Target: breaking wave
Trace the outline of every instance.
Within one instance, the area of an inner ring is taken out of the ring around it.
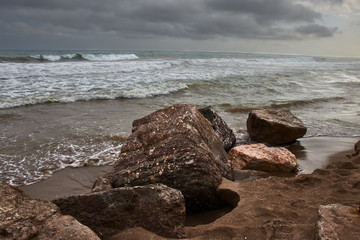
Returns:
[[[0,62],[16,62],[20,63],[33,62],[51,62],[72,61],[114,61],[131,60],[135,60],[140,58],[135,54],[83,54],[79,53],[59,55],[55,53],[53,54],[43,54],[27,56],[15,57],[0,57]]]

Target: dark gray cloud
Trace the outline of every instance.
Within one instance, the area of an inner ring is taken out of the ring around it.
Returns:
[[[209,5],[212,9],[217,10],[221,10],[241,14],[249,14],[253,16],[260,23],[266,23],[275,21],[294,22],[312,22],[317,19],[321,18],[321,14],[303,6],[299,4],[295,4],[291,1],[287,0],[244,0],[240,1],[236,0],[224,0],[220,1],[216,0],[209,0]]]
[[[322,18],[322,14],[302,5],[290,0],[155,0],[108,0],[104,1],[92,0],[6,0],[0,0],[0,30],[5,40],[14,37],[21,37],[25,39],[28,36],[51,37],[59,39],[66,39],[92,36],[97,37],[110,38],[115,36],[123,38],[150,39],[162,37],[192,39],[234,38],[257,39],[302,39],[312,37],[332,37],[336,31],[333,26],[329,27],[317,24]],[[309,0],[313,1],[342,2],[339,0]],[[0,37],[0,44],[5,44]]]
[[[311,35],[319,38],[324,37],[330,37],[334,35],[337,31],[337,29],[336,27],[332,28],[328,28],[317,24],[308,24],[310,25],[300,26],[295,28],[296,32],[304,36],[311,36]]]
[[[344,3],[346,1],[344,0],[303,0],[303,2],[310,2],[316,4],[321,4],[326,5],[324,4],[331,5],[340,5]]]

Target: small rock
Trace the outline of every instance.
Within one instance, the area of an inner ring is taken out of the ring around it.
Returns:
[[[356,156],[360,154],[360,141],[359,141],[354,145],[355,155]]]
[[[269,172],[276,172],[280,171],[287,172],[292,172],[297,170],[297,164],[296,157],[290,151],[285,148],[272,147],[268,147],[263,144],[253,144],[249,145],[243,145],[232,148],[229,152],[229,155],[232,161],[232,165],[234,170],[248,169]]]
[[[52,201],[59,206],[63,214],[67,214],[73,216],[80,222],[91,228],[100,236],[107,237],[127,228],[139,226],[163,236],[178,238],[185,237],[184,226],[186,214],[184,197],[179,190],[173,189],[161,184],[152,184],[152,185],[132,187],[116,188],[105,191],[76,196],[72,196]]]
[[[338,240],[342,239],[351,240],[356,240],[360,239],[360,216],[357,208],[353,208],[348,206],[344,206],[339,204],[332,204],[328,205],[321,205],[319,209],[319,218],[317,223],[318,237],[319,240]]]
[[[222,142],[223,142],[225,150],[226,151],[228,152],[232,147],[236,141],[236,138],[234,132],[229,127],[225,121],[209,106],[204,108],[198,109],[201,114],[210,122],[215,132]]]
[[[48,239],[64,239],[81,240],[85,239],[90,240],[100,240],[98,236],[89,228],[79,223],[77,220],[70,216],[63,216],[56,205],[48,201],[34,200],[32,199],[19,189],[11,186],[2,184],[0,187],[0,239],[9,240]]]
[[[104,177],[99,177],[94,183],[92,187],[92,191],[90,192],[98,192],[112,189],[113,188],[111,184],[111,182],[108,178]]]
[[[296,139],[303,137],[307,131],[307,129],[300,120],[289,111],[285,110],[252,110],[249,114],[247,121],[247,129],[251,140],[261,143],[267,143],[271,145],[281,145],[290,143],[296,141]]]

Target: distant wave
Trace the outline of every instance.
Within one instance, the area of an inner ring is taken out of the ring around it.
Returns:
[[[0,62],[16,62],[20,63],[25,62],[49,62],[72,61],[111,61],[132,60],[139,59],[138,55],[132,54],[87,54],[76,53],[72,54],[65,54],[61,55],[53,54],[46,54],[36,55],[17,57],[0,57]]]
[[[306,100],[298,100],[288,101],[281,103],[275,103],[268,106],[268,108],[280,109],[281,108],[288,108],[293,107],[302,106],[310,104],[326,102],[339,101],[345,99],[342,97],[331,97],[329,98],[318,98]]]

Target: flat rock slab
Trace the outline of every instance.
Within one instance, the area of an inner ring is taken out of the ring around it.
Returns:
[[[296,157],[290,151],[285,148],[273,147],[268,147],[263,144],[252,144],[250,145],[243,145],[235,147],[229,151],[229,155],[232,161],[232,165],[234,170],[238,170],[247,169],[263,171],[268,172],[292,172],[297,170],[297,164]]]
[[[318,228],[318,240],[339,240],[343,239],[350,240],[356,240],[360,239],[360,215],[358,211],[359,210],[352,207],[346,206],[339,204],[332,204],[328,205],[321,205],[319,209],[319,218],[317,226]]]
[[[32,199],[22,191],[14,187],[7,185],[0,185],[0,239],[18,240],[37,239],[68,239],[81,240],[85,239],[90,240],[101,240],[92,230],[78,222],[77,220],[70,216],[63,216],[56,205],[48,201],[36,200]]]
[[[162,236],[180,238],[185,236],[184,226],[186,214],[184,197],[179,190],[173,189],[161,184],[152,184],[152,185],[133,187],[115,188],[110,190],[58,199],[52,201],[60,207],[62,213],[70,215],[74,217],[80,222],[94,230],[99,236],[106,237],[128,228],[139,226]]]
[[[141,119],[133,121],[133,132],[124,144],[122,148],[121,156],[114,166],[112,181],[113,187],[134,186],[145,185],[155,183],[162,183],[170,187],[180,190],[183,194],[186,200],[186,206],[188,211],[199,211],[214,207],[217,203],[216,190],[222,180],[222,176],[232,180],[232,169],[227,154],[223,148],[223,144],[214,131],[209,121],[205,119],[195,106],[189,105],[174,105],[157,111]]]
[[[307,129],[304,125],[300,119],[293,115],[290,111],[284,110],[274,110],[271,109],[267,110],[254,110],[250,112],[247,121],[247,130],[251,139],[252,140],[261,143],[265,143],[276,146],[290,143],[296,141],[296,139],[303,137],[306,133]]]

